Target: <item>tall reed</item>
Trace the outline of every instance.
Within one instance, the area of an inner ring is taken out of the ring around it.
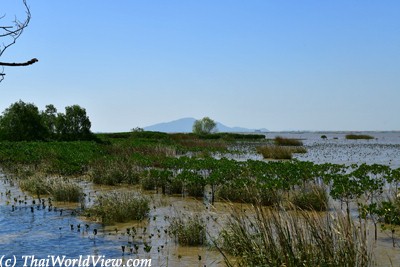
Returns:
[[[255,205],[254,210],[255,216],[249,216],[249,212],[234,211],[226,227],[220,234],[220,243],[216,242],[218,250],[224,255],[227,266],[234,266],[225,253],[236,256],[237,260],[235,266],[285,266],[289,267],[306,266],[372,266],[371,254],[367,248],[367,239],[364,231],[366,226],[357,224],[344,214],[340,212],[325,213],[321,214],[314,211],[308,212],[297,210],[290,211],[270,209]]]

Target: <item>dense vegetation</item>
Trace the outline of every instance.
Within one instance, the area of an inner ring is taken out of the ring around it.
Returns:
[[[77,105],[69,106],[65,108],[65,113],[57,113],[57,109],[52,105],[47,105],[45,111],[40,111],[33,103],[26,103],[20,100],[5,110],[0,117],[0,140],[19,141],[58,140],[90,140],[94,139],[94,135],[90,132],[91,124],[85,109]]]
[[[134,184],[145,190],[160,194],[198,197],[211,204],[217,201],[230,201],[248,203],[261,208],[258,219],[259,229],[255,228],[257,221],[247,221],[247,217],[237,217],[222,235],[223,244],[217,244],[221,252],[233,254],[243,260],[243,266],[284,264],[290,267],[300,263],[309,264],[321,264],[311,260],[324,254],[331,256],[324,259],[333,266],[342,264],[340,253],[349,254],[343,260],[353,259],[351,266],[367,265],[368,253],[358,250],[357,241],[363,247],[365,228],[355,228],[351,218],[350,208],[355,208],[359,215],[357,224],[361,225],[371,222],[375,227],[375,239],[380,223],[396,240],[396,225],[400,225],[400,203],[398,199],[400,180],[400,170],[381,165],[362,165],[319,164],[294,160],[286,161],[259,161],[255,160],[237,161],[223,157],[219,159],[213,157],[214,153],[241,152],[233,149],[241,144],[271,144],[264,136],[240,135],[218,133],[207,136],[192,134],[172,134],[137,131],[138,132],[96,135],[101,142],[86,141],[64,142],[0,142],[0,163],[6,171],[16,174],[21,180],[20,184],[35,188],[35,195],[41,189],[33,179],[36,173],[47,175],[84,175],[97,184],[117,185],[124,184]],[[105,223],[111,223],[115,220],[124,221],[144,218],[149,212],[149,201],[136,194],[113,194],[102,196],[88,214],[101,220]],[[204,223],[201,218],[189,225],[181,218],[171,219],[170,235],[183,245],[204,244]],[[308,228],[295,228],[299,223],[291,217],[293,213],[280,213],[289,210],[296,212],[329,210],[332,199],[346,211],[331,222],[326,217],[323,224],[307,216],[302,219]],[[259,258],[250,258],[249,254],[260,257],[268,251],[281,259],[280,251],[287,255],[284,250],[294,246],[297,241],[309,248],[315,244],[322,249],[309,254],[293,252],[284,262],[265,263]],[[301,232],[303,236],[282,236],[282,241],[265,235],[253,237],[254,230],[266,234],[264,225],[270,225],[276,231],[292,228]],[[62,199],[70,199],[56,190],[57,184],[52,180],[41,184],[46,185],[40,195],[46,193],[63,196]],[[351,236],[342,247],[334,245],[338,242],[336,234],[328,229],[344,230],[339,235]],[[319,232],[323,234],[322,239],[333,248],[323,247],[309,237]],[[259,242],[249,250],[239,246],[234,251],[232,244],[245,244],[251,240]],[[261,213],[265,206],[278,213],[272,216]],[[130,209],[141,210],[140,214],[128,213]],[[262,247],[265,243],[263,238],[269,238],[269,247]],[[252,222],[255,226],[247,228]],[[288,224],[281,224],[283,219]],[[195,240],[193,234],[200,239]],[[311,239],[310,244],[304,242]],[[70,193],[76,194],[76,189]]]

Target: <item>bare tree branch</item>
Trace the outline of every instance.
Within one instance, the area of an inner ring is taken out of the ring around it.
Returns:
[[[38,62],[38,59],[34,58],[26,62],[20,63],[14,63],[0,62],[0,66],[27,66],[35,63]]]
[[[22,0],[23,4],[25,8],[26,18],[22,22],[15,17],[13,22],[14,26],[0,26],[0,38],[5,39],[5,42],[0,43],[0,58],[6,50],[11,46],[15,44],[18,38],[20,37],[24,30],[29,24],[31,17],[30,9],[27,4],[26,0]],[[0,62],[0,66],[27,66],[33,64],[38,61],[36,58],[34,58],[26,62],[18,63]],[[0,73],[0,83],[4,78],[4,68]],[[0,16],[0,20],[5,18],[5,15]]]

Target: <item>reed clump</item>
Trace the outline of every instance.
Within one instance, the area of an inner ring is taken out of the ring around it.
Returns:
[[[112,192],[104,193],[98,196],[95,204],[90,208],[86,210],[86,215],[92,217],[98,218],[105,224],[111,224],[117,222],[125,222],[133,220],[141,220],[145,218],[150,210],[149,205],[149,199],[142,195],[138,193],[128,191],[118,192],[114,191]]]
[[[172,218],[168,230],[169,235],[175,238],[176,242],[180,245],[185,246],[198,246],[206,244],[206,225],[203,219],[197,215],[190,216],[186,216],[180,215],[182,216]]]
[[[279,136],[276,136],[274,140],[275,144],[281,146],[303,146],[303,142],[297,139],[291,138],[287,138]]]
[[[226,227],[220,234],[220,242],[216,241],[217,248],[223,255],[228,266],[234,266],[229,260],[225,253],[235,256],[237,260],[235,266],[285,266],[289,267],[306,266],[372,266],[371,254],[368,248],[364,224],[357,224],[341,212],[334,212],[321,214],[314,211],[305,211],[295,210],[289,211],[264,208],[257,205],[254,209],[254,217],[240,211],[234,211]]]
[[[83,192],[82,188],[76,183],[67,179],[58,177],[47,177],[37,174],[18,181],[21,189],[37,195],[39,198],[43,195],[50,195],[54,201],[76,202],[80,202]]]
[[[365,139],[366,140],[374,139],[374,137],[370,135],[362,134],[347,134],[345,137],[346,139],[351,140]]]

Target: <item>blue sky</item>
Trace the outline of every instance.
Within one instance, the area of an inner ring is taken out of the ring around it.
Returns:
[[[185,117],[201,118],[208,116],[227,125],[276,130],[400,130],[400,18],[400,1],[341,0],[333,1],[282,1],[254,0],[250,1],[224,0],[181,1],[157,0],[147,1],[125,0],[112,1],[76,0],[38,1],[28,0],[32,15],[31,23],[17,43],[6,51],[0,61],[24,61],[36,57],[40,62],[27,68],[5,68],[6,78],[0,85],[0,111],[19,100],[35,103],[42,110],[46,104],[53,104],[62,112],[67,105],[77,104],[86,108],[92,122],[92,131],[127,131],[136,126],[141,127]],[[0,22],[5,25],[15,15],[23,19],[21,0],[2,0],[0,14],[7,14]]]

